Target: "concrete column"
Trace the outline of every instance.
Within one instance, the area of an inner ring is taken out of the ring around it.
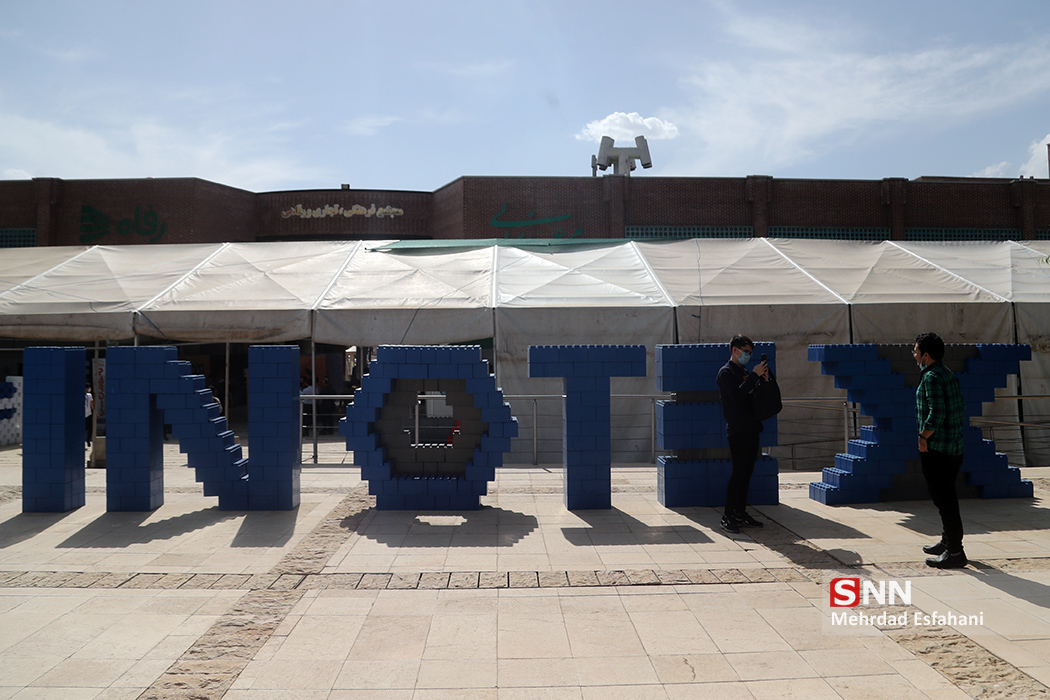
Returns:
[[[768,237],[771,210],[772,192],[772,176],[753,175],[747,177],[745,182],[747,198],[751,208],[751,217],[754,237]]]
[[[36,230],[36,246],[42,246],[57,245],[57,233],[54,229],[54,211],[61,197],[61,180],[54,178],[33,178],[37,205]]]
[[[907,201],[907,178],[883,178],[882,183],[882,203],[889,208],[888,216],[891,230],[890,240],[905,240],[905,208]]]
[[[1035,180],[1022,178],[1011,182],[1010,189],[1011,205],[1016,209],[1018,226],[1021,230],[1021,240],[1034,240],[1036,228],[1035,215]]]
[[[608,226],[605,235],[609,238],[624,238],[625,233],[626,207],[629,190],[629,176],[619,175],[606,175],[602,177],[603,187],[603,199],[606,206]]]

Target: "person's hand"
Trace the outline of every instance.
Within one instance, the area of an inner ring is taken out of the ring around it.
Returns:
[[[755,367],[753,371],[764,379],[769,380],[769,369],[767,363],[767,361],[763,360],[757,365]]]
[[[928,446],[927,439],[920,434],[918,438],[918,448],[920,453],[924,453],[928,451]]]

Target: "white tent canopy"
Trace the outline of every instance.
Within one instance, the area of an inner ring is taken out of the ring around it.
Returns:
[[[1035,358],[1021,370],[1025,393],[1050,393],[1050,264],[1050,242],[857,242],[792,239],[695,239],[669,242],[593,241],[287,242],[6,249],[0,277],[0,336],[27,340],[93,342],[148,337],[173,342],[287,342],[306,338],[339,345],[432,344],[493,338],[499,380],[507,394],[561,394],[558,381],[527,378],[527,347],[532,344],[644,344],[650,350],[649,378],[613,381],[613,393],[654,394],[652,354],[657,343],[726,342],[734,332],[777,343],[778,375],[788,396],[843,396],[805,355],[810,343],[908,343],[919,331],[936,330],[948,342],[1031,343]],[[614,452],[627,459],[647,459],[649,447],[648,407],[643,420],[629,400],[614,426]],[[541,453],[553,456],[560,448],[559,405],[540,409]],[[524,436],[531,436],[531,408],[516,408]],[[1025,402],[1026,414],[1050,414],[1050,403]],[[804,460],[807,452],[799,446],[791,456]]]
[[[463,247],[369,242],[298,242],[27,248],[6,249],[0,279],[0,336],[28,339],[89,341],[130,339],[136,335],[181,341],[262,342],[309,338],[336,343],[444,342],[494,336],[495,309],[680,308],[678,323],[688,327],[701,308],[729,306],[872,307],[910,308],[938,304],[999,307],[1050,302],[1050,242],[879,243],[785,239],[695,239],[673,242],[522,246],[463,243]],[[987,325],[950,330],[984,341]],[[412,327],[391,321],[405,312],[412,318]]]

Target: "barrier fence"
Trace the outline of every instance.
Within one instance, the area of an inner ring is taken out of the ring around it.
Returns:
[[[848,452],[848,442],[860,436],[860,428],[871,423],[871,419],[864,415],[856,405],[837,397],[799,397],[783,400],[785,410],[778,417],[778,432],[791,435],[791,442],[773,447],[799,471],[817,470],[834,463],[835,452]],[[1023,452],[1025,439],[1046,439],[1045,430],[1050,429],[1050,416],[1025,413],[1025,420],[1014,421],[980,417],[971,418],[971,424],[982,429],[986,438],[995,441],[999,452]],[[301,447],[313,446],[309,457],[317,464],[319,443],[323,426],[318,424],[318,404],[324,400],[353,402],[353,395],[300,395],[304,433]],[[504,395],[508,402],[530,406],[531,428],[527,434],[514,438],[515,442],[526,440],[531,442],[532,464],[539,464],[539,406],[541,401],[564,401],[564,394]],[[674,450],[660,450],[657,445],[657,401],[673,399],[672,394],[611,394],[613,400],[648,400],[650,408],[648,412],[649,428],[648,433],[650,462],[656,465],[658,456],[672,454]],[[433,403],[443,398],[444,394],[422,393],[418,397],[411,430],[412,444],[421,443],[421,406],[426,402]],[[836,413],[841,416],[841,428],[829,423],[818,424],[808,419],[794,417],[791,408]],[[1048,400],[1050,395],[1009,395],[996,397],[996,401]],[[828,455],[815,461],[826,462],[804,467],[796,466],[807,459],[798,454],[803,451]]]

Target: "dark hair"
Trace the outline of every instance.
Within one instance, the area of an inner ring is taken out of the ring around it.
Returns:
[[[935,361],[939,361],[943,359],[945,352],[945,345],[942,339],[935,333],[929,332],[921,334],[916,337],[915,342],[919,349],[919,355],[928,354]]]
[[[737,334],[730,340],[730,348],[745,348],[749,346],[753,347],[754,345],[753,341],[745,335]]]

